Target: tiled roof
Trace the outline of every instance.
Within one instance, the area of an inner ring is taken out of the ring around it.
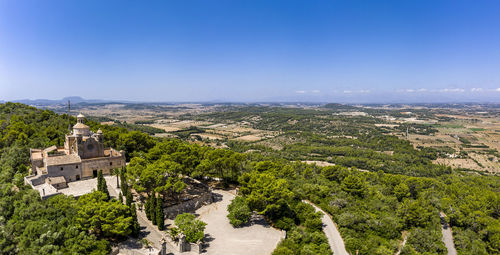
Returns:
[[[81,163],[81,158],[76,154],[69,154],[71,155],[52,156],[47,157],[47,165],[50,166],[58,165],[71,164]]]
[[[74,125],[73,128],[90,128],[88,126],[82,123],[78,123]]]

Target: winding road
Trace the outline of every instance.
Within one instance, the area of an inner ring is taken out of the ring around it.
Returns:
[[[328,215],[328,214],[324,212],[324,211],[314,204],[309,201],[305,200],[302,201],[311,205],[315,208],[316,211],[320,211],[323,215],[322,219],[323,225],[324,225],[323,230],[328,239],[329,244],[331,249],[335,255],[348,255],[350,254],[346,251],[344,242],[338,230],[336,225]]]
[[[445,212],[440,212],[440,216],[442,228],[442,240],[446,247],[448,251],[447,255],[457,255],[457,252],[454,245],[452,232],[450,227],[445,218],[447,216],[443,213]]]

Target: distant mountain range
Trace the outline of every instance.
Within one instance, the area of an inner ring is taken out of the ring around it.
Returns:
[[[500,108],[500,103],[496,102],[478,102],[470,101],[451,103],[452,102],[433,103],[429,102],[411,103],[400,103],[396,102],[378,103],[358,103],[350,102],[336,103],[305,101],[298,101],[282,102],[276,101],[251,102],[235,102],[219,100],[200,102],[147,102],[141,101],[119,100],[91,99],[87,99],[77,96],[72,96],[59,99],[31,99],[9,100],[0,100],[0,103],[11,102],[15,102],[44,108],[47,107],[53,107],[60,108],[66,105],[69,100],[71,105],[78,108],[90,105],[120,104],[143,105],[166,105],[189,104],[199,104],[207,106],[218,105],[294,105],[298,106],[303,105],[318,106],[322,105],[327,108],[343,109],[348,110],[352,110],[356,108],[356,106],[367,106],[378,107],[382,106],[391,107],[418,106],[428,108],[462,108],[477,107]]]
[[[135,103],[131,101],[121,100],[120,101],[114,100],[92,99],[85,99],[81,97],[77,96],[71,96],[69,97],[65,97],[61,99],[54,99],[56,100],[48,99],[27,99],[13,100],[8,102],[15,102],[30,105],[40,106],[57,105],[67,104],[68,100],[69,101],[73,104],[77,104],[86,103],[90,104],[99,103],[110,103],[114,102],[125,103]],[[4,103],[8,101],[0,100],[0,103]]]
[[[13,100],[9,102],[16,102],[25,104],[30,105],[50,105],[61,104],[65,104],[69,101],[68,100],[72,103],[78,103],[91,101],[96,102],[102,102],[102,100],[87,100],[77,96],[72,96],[74,97],[66,97],[62,99],[55,100],[47,99],[27,99]],[[1,103],[7,102],[2,100]]]

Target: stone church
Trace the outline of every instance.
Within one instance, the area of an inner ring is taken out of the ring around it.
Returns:
[[[84,116],[80,113],[77,117],[77,123],[74,125],[71,133],[66,135],[65,140],[64,147],[58,147],[54,146],[43,149],[30,149],[31,171],[32,175],[25,178],[26,182],[34,187],[43,184],[53,186],[56,190],[67,187],[68,182],[76,181],[82,179],[87,179],[96,177],[99,170],[103,170],[103,174],[110,174],[112,169],[119,168],[125,166],[125,156],[123,151],[118,151],[112,148],[105,148],[103,144],[103,134],[100,129],[94,134],[84,122]]]

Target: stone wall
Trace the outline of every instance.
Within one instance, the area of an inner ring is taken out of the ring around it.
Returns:
[[[32,175],[28,176],[25,176],[24,179],[26,185],[37,186],[44,183],[47,176],[45,175]]]
[[[82,165],[79,163],[75,164],[59,165],[50,166],[47,166],[47,176],[50,177],[54,177],[63,176],[67,182],[75,181],[76,179],[81,178],[82,173]]]
[[[191,243],[187,242],[185,237],[182,233],[176,238],[178,239],[174,241],[169,235],[163,237],[161,244],[162,249],[160,251],[160,255],[164,255],[169,254],[166,248],[168,243],[171,248],[172,246],[175,250],[175,252],[181,253],[188,252],[191,254],[195,253],[199,254],[203,253],[204,249],[204,243],[200,241],[196,243]]]
[[[97,141],[94,137],[91,137],[87,139],[82,141],[78,146],[78,152],[79,156],[83,159],[101,157],[105,156],[104,155],[104,148],[103,144]]]
[[[104,157],[93,159],[82,159],[82,178],[93,178],[93,170],[98,170],[96,171],[102,170],[104,175],[110,174],[110,169],[120,168],[125,166],[125,156],[115,156],[113,157]]]
[[[180,203],[175,205],[164,208],[164,213],[166,218],[173,219],[179,214],[181,214],[187,212],[192,212],[201,207],[205,205],[209,204],[213,202],[213,198],[212,191],[210,188],[207,192],[200,195],[194,198]]]

